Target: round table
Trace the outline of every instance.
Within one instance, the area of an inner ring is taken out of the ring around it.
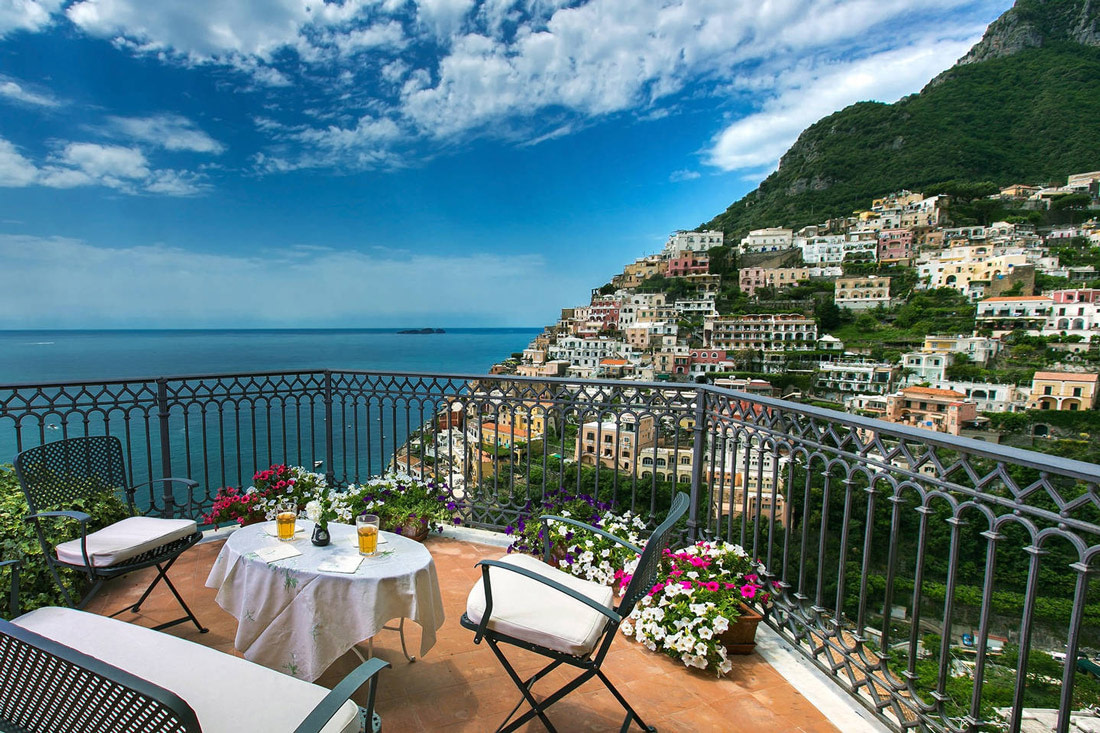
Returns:
[[[329,665],[360,642],[373,637],[389,620],[408,617],[422,626],[420,654],[425,655],[435,643],[437,629],[443,625],[444,611],[435,565],[430,553],[423,545],[405,537],[386,532],[380,533],[379,555],[364,558],[355,573],[324,572],[317,566],[337,556],[358,556],[355,526],[330,523],[331,545],[316,548],[309,539],[313,524],[299,520],[299,527],[305,526],[289,544],[275,539],[273,521],[236,529],[228,538],[213,565],[205,586],[218,589],[216,603],[239,620],[234,644],[246,659],[309,681],[317,679]],[[259,549],[290,544],[302,554],[268,563],[256,554]]]

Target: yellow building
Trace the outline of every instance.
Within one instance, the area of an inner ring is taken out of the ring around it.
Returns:
[[[1098,373],[1036,372],[1033,378],[1031,397],[1028,404],[1029,409],[1068,411],[1090,410],[1096,406],[1098,391]]]

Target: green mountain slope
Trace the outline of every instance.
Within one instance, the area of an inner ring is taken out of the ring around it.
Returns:
[[[753,228],[783,225],[800,226],[868,207],[872,197],[903,188],[934,194],[941,183],[957,181],[998,183],[1061,181],[1069,173],[1100,169],[1100,53],[1097,17],[1100,5],[1089,0],[1025,0],[992,24],[982,41],[957,65],[938,77],[920,92],[890,105],[871,102],[858,103],[825,118],[805,130],[781,160],[780,167],[754,190],[703,227],[721,229],[734,238]],[[1059,24],[1051,20],[1051,14],[1064,20]]]

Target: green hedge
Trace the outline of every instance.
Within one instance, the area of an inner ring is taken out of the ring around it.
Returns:
[[[64,604],[64,599],[48,570],[33,525],[24,519],[30,512],[11,465],[0,465],[0,560],[18,559],[22,561],[20,580],[20,606],[24,612],[43,606]],[[83,511],[91,515],[90,532],[128,516],[126,505],[119,497],[108,491],[92,499],[72,502],[64,507],[39,507],[40,511],[63,509]],[[58,518],[50,521],[47,539],[52,542],[62,542],[79,536],[79,525],[73,520]],[[82,596],[88,586],[86,577],[74,571],[62,571],[62,576],[74,598]],[[3,614],[7,614],[11,574],[0,570],[0,604]]]

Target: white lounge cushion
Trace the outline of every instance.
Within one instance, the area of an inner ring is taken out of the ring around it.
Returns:
[[[488,628],[499,633],[572,655],[585,656],[591,651],[609,619],[598,611],[559,591],[519,574],[498,568],[489,568],[493,603]],[[501,558],[501,562],[528,569],[577,591],[606,607],[612,608],[612,588],[579,578],[550,566],[529,555],[512,554]],[[480,623],[485,610],[485,595],[483,580],[479,579],[468,597],[466,615],[473,623]]]
[[[292,732],[328,692],[325,688],[168,634],[105,617],[68,608],[44,607],[19,617],[13,623],[115,666],[177,694],[194,710],[204,733],[239,733],[243,731]],[[358,705],[348,700],[323,729],[324,733],[353,733],[358,730]]]
[[[88,554],[94,567],[109,567],[171,542],[193,535],[197,528],[196,521],[183,519],[165,519],[139,516],[127,518],[87,535]],[[81,540],[77,538],[56,546],[57,559],[65,563],[84,566],[85,562],[81,547]]]

